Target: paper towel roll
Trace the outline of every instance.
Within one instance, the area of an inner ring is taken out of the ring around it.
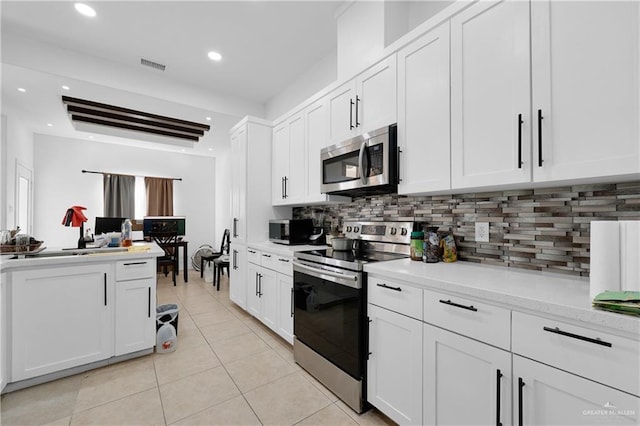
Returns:
[[[640,221],[620,221],[620,253],[621,257],[620,268],[620,284],[621,290],[630,291],[640,291]]]
[[[615,221],[591,221],[590,226],[590,296],[592,299],[598,294],[607,290],[617,291],[621,290],[620,245],[620,229],[619,222]]]

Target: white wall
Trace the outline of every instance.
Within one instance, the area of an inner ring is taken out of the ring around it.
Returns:
[[[216,225],[216,204],[229,197],[215,197],[215,158],[165,152],[121,145],[116,146],[98,142],[36,134],[34,140],[34,163],[35,167],[34,186],[34,237],[44,241],[47,247],[75,247],[79,236],[78,228],[64,227],[61,223],[67,208],[74,205],[87,206],[85,213],[89,220],[85,227],[93,228],[96,216],[103,216],[102,175],[80,173],[82,169],[146,176],[179,177],[183,180],[174,182],[174,214],[187,216],[186,238],[189,242],[189,256],[202,244],[213,244],[215,240],[214,232]],[[146,212],[136,212],[136,218],[142,218]]]
[[[3,229],[14,229],[16,225],[15,209],[16,181],[16,164],[19,163],[32,171],[34,167],[34,158],[33,137],[31,132],[23,122],[15,116],[7,116],[3,123],[3,137],[6,137],[3,148],[4,156],[2,166],[4,195],[2,199],[5,223],[3,225]]]
[[[416,27],[439,12],[455,2],[455,0],[430,0],[428,1],[413,1],[408,3],[408,29],[410,30]]]
[[[337,49],[330,52],[320,61],[310,68],[289,85],[286,89],[268,101],[265,105],[265,118],[272,121],[287,112],[327,86],[336,81],[337,77]]]

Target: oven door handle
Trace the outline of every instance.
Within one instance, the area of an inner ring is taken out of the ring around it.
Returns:
[[[296,271],[310,275],[322,279],[348,286],[354,288],[361,288],[360,274],[340,273],[314,267],[311,267],[294,260],[293,265],[294,272]]]

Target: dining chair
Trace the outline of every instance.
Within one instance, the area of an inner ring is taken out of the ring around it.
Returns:
[[[201,279],[204,275],[204,264],[206,261],[208,265],[223,255],[229,253],[230,239],[230,229],[225,229],[223,234],[222,243],[221,241],[220,251],[211,253],[206,255],[202,255],[200,259],[200,269]]]
[[[167,267],[171,267],[173,284],[176,286],[176,273],[178,266],[178,236],[176,231],[155,231],[148,234],[156,244],[163,249],[164,255],[157,257],[157,263],[158,267],[162,266],[165,276],[168,276]]]

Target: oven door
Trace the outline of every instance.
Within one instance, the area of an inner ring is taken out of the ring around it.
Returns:
[[[362,283],[362,273],[301,261],[297,259],[293,261],[294,279],[294,334],[298,340],[357,380],[363,379],[364,373],[364,302]]]
[[[390,184],[390,153],[389,129],[385,127],[386,132],[375,136],[368,134],[356,137],[342,143],[321,150],[322,183],[321,188],[321,193],[337,193],[356,189]]]

